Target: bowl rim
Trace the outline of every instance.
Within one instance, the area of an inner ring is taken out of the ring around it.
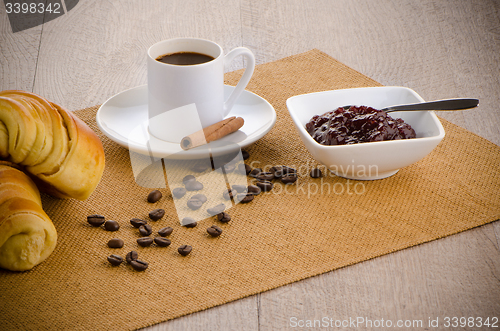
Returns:
[[[413,90],[409,88],[401,86],[377,86],[375,87],[365,87],[331,90],[314,92],[296,95],[291,97],[286,100],[286,105],[289,113],[296,127],[308,141],[314,143],[317,148],[328,150],[339,149],[343,149],[347,148],[352,149],[361,146],[370,146],[367,144],[376,144],[382,148],[382,145],[397,146],[397,144],[404,144],[408,145],[415,144],[425,141],[434,141],[438,140],[441,141],[445,135],[445,131],[439,119],[434,111],[421,111],[429,113],[432,119],[436,125],[438,130],[438,134],[430,137],[419,137],[411,139],[391,140],[372,142],[367,142],[345,145],[323,145],[314,140],[302,124],[297,117],[296,112],[293,111],[293,106],[290,105],[294,100],[306,97],[313,97],[314,95],[327,94],[334,92],[342,93],[343,91],[364,90],[387,89],[398,89],[405,90],[409,92],[422,102],[426,101]]]

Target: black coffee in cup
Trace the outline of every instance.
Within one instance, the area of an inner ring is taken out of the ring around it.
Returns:
[[[156,58],[157,61],[169,64],[180,65],[193,65],[205,63],[215,59],[213,57],[205,54],[193,52],[176,52],[178,53],[173,53],[162,55]]]

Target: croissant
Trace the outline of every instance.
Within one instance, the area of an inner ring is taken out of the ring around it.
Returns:
[[[81,120],[61,107],[35,94],[23,91],[10,90],[0,92],[0,267],[15,271],[28,270],[45,260],[55,248],[57,237],[56,230],[48,215],[42,210],[39,189],[59,198],[73,198],[84,200],[90,196],[101,179],[105,164],[104,152],[101,141],[93,131]]]
[[[56,230],[50,219],[42,208],[39,192],[34,182],[23,172],[11,166],[0,164],[0,267],[15,271],[24,271],[32,268],[46,259],[52,252],[56,246],[57,236]]]
[[[82,200],[88,198],[100,181],[105,166],[104,151],[100,140],[90,128],[76,116],[57,105],[35,94],[23,91],[14,90],[0,91],[0,160],[7,160],[23,166],[24,170],[32,175],[40,189],[52,195],[62,198],[74,198]]]

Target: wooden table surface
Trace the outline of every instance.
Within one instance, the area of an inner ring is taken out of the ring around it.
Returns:
[[[438,114],[500,146],[500,2],[491,0],[462,1],[416,0],[269,0],[261,1],[239,0],[100,1],[83,0],[63,16],[39,26],[13,34],[4,7],[0,7],[0,89],[21,89],[37,93],[72,110],[100,104],[118,92],[146,83],[146,49],[157,41],[175,37],[200,37],[218,42],[226,51],[243,45],[253,51],[259,64],[316,48],[385,85],[397,85],[412,88],[426,100],[460,97],[480,98],[480,106],[474,110]],[[308,279],[151,327],[147,330],[268,330],[293,329],[302,321],[328,318],[346,320],[362,317],[373,320],[422,320],[425,329],[430,319],[440,318],[441,327],[445,317],[500,317],[500,221],[485,226]],[[240,59],[229,70],[239,69],[244,65]]]

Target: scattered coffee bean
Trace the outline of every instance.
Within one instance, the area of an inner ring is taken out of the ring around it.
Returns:
[[[104,228],[108,231],[115,231],[119,230],[120,226],[119,226],[118,222],[117,222],[113,220],[109,220],[104,223]]]
[[[189,191],[198,191],[204,188],[203,184],[195,180],[193,181],[188,181],[185,185],[186,190]]]
[[[249,175],[252,170],[252,169],[249,165],[242,163],[238,165],[238,173],[245,175]]]
[[[136,251],[132,251],[128,253],[127,252],[126,259],[127,263],[131,264],[131,261],[134,261],[138,259],[138,253]]]
[[[293,183],[297,180],[298,177],[294,175],[290,174],[286,174],[288,175],[282,177],[281,180],[284,184],[288,184]]]
[[[133,268],[137,271],[143,271],[147,269],[148,267],[148,263],[144,261],[138,259],[136,260],[132,260],[130,263]]]
[[[114,266],[118,266],[119,265],[123,262],[123,258],[121,256],[113,254],[108,257],[107,258],[108,262]]]
[[[154,221],[156,221],[162,218],[165,214],[165,210],[163,209],[155,209],[149,213],[149,217]]]
[[[254,199],[254,195],[253,194],[241,193],[236,196],[236,200],[240,202],[241,203],[247,203],[253,200]]]
[[[197,226],[197,222],[192,222],[187,224],[184,226],[187,228],[193,228]]]
[[[269,181],[274,179],[275,177],[273,173],[269,172],[262,172],[258,174],[254,177],[256,178],[263,181]]]
[[[205,171],[209,168],[206,164],[202,163],[195,165],[192,169],[194,172],[201,173]]]
[[[231,220],[231,216],[227,213],[226,212],[223,212],[218,214],[217,215],[218,222],[219,221],[223,223],[226,223],[230,221]]]
[[[261,190],[261,191],[265,192],[269,191],[273,188],[273,184],[269,181],[260,181],[256,183],[256,187],[257,185]]]
[[[221,203],[222,204],[220,204],[208,209],[207,210],[208,213],[213,216],[218,214],[224,211],[226,207],[225,206],[225,205]]]
[[[137,241],[138,244],[143,247],[147,247],[151,245],[153,242],[153,238],[149,237],[140,237],[142,238],[138,238]]]
[[[143,225],[147,224],[147,221],[136,218],[132,218],[130,221],[131,225],[135,227],[135,228],[139,228],[142,224]]]
[[[190,217],[184,217],[181,222],[182,226],[184,226],[188,228],[191,228],[196,227],[197,223],[196,220]]]
[[[231,189],[232,190],[228,189],[224,191],[223,195],[224,199],[229,200],[233,198],[237,193],[236,191]]]
[[[90,225],[94,227],[98,227],[105,223],[105,217],[101,215],[90,215],[88,216],[87,217],[87,221]]]
[[[253,185],[249,185],[247,190],[249,194],[257,195],[261,193],[261,188],[257,187],[259,186]]]
[[[254,168],[254,170],[253,168],[249,174],[250,176],[254,177],[261,173],[262,171],[262,169],[258,168]]]
[[[322,172],[320,168],[313,168],[310,173],[310,177],[314,178],[318,178],[323,176]]]
[[[153,190],[148,194],[147,201],[151,203],[154,203],[160,200],[162,196],[162,193],[158,190]]]
[[[171,241],[169,239],[161,237],[155,237],[154,240],[157,246],[162,247],[166,247],[170,245],[171,243]]]
[[[188,191],[184,188],[180,187],[173,189],[172,194],[175,198],[179,199],[183,197],[186,193]]]
[[[143,225],[142,224],[139,228],[139,233],[143,236],[148,236],[152,233],[152,229],[151,225],[147,224]]]
[[[192,196],[191,199],[195,199],[199,200],[203,203],[205,203],[207,201],[207,197],[203,194],[196,194]]]
[[[191,181],[196,180],[196,177],[192,175],[188,175],[184,177],[182,181],[184,185],[188,182]]]
[[[239,193],[242,193],[247,192],[247,187],[244,185],[234,185],[233,184],[232,189]]]
[[[215,225],[213,225],[207,229],[207,233],[213,237],[217,237],[221,235],[222,231],[223,230],[219,227]]]
[[[187,206],[192,210],[196,210],[200,208],[203,204],[200,200],[192,198],[190,198],[187,202]]]
[[[158,232],[159,235],[163,237],[169,236],[173,231],[173,228],[171,227],[165,227],[161,229]]]
[[[243,160],[247,160],[250,156],[250,154],[246,151],[242,150],[241,153],[242,151],[242,156]]]
[[[180,253],[183,256],[187,256],[192,250],[192,246],[188,245],[183,245],[178,248],[179,255]]]
[[[108,247],[111,248],[122,248],[124,245],[124,241],[122,239],[118,238],[114,238],[108,241]]]

